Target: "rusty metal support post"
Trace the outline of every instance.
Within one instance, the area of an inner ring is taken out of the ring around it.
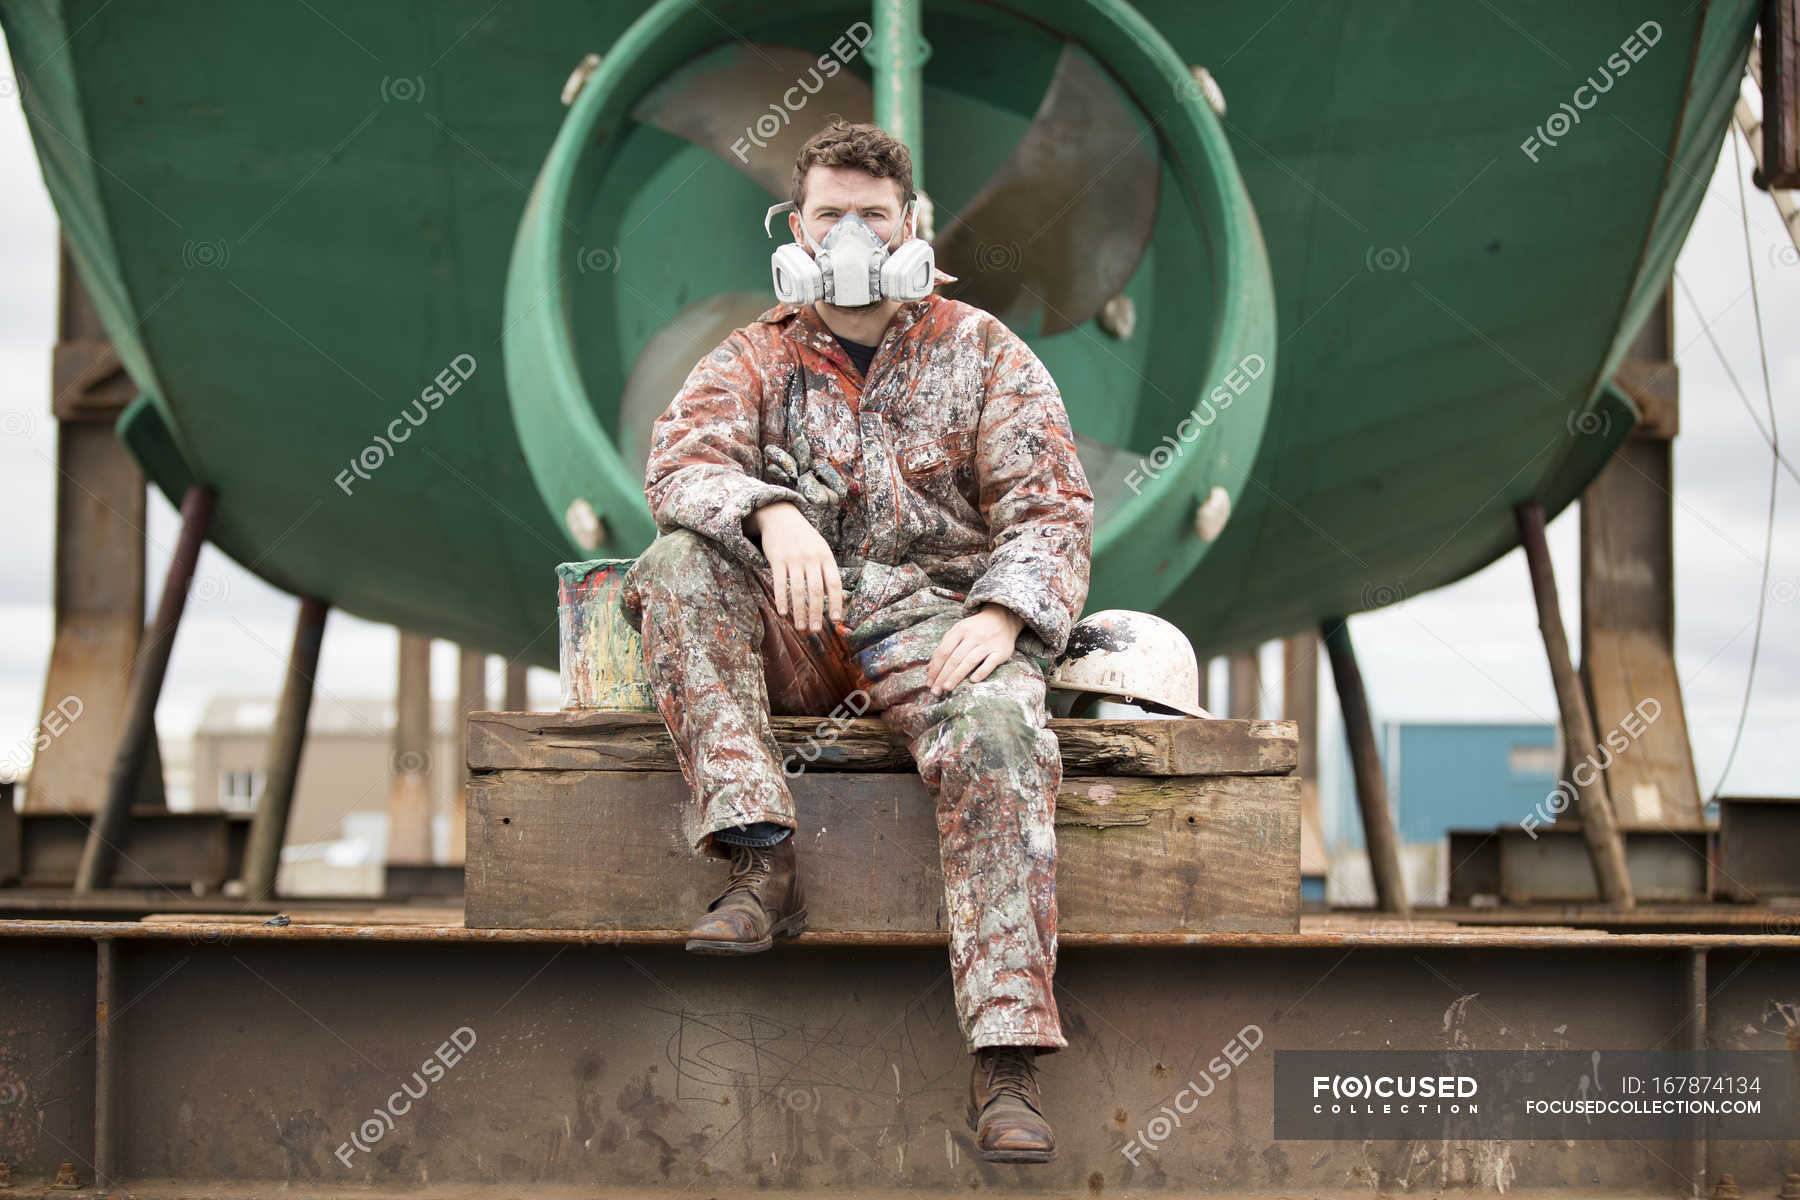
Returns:
[[[1579,765],[1601,762],[1587,698],[1572,663],[1547,546],[1544,513],[1538,502],[1528,501],[1515,507],[1515,516],[1530,573],[1541,631],[1558,702],[1568,760],[1578,767],[1569,773],[1576,788],[1583,832],[1601,897],[1607,903],[1624,908],[1635,907],[1635,899],[1627,871],[1622,836],[1606,791],[1604,772],[1595,766],[1584,784],[1580,778]]]
[[[216,493],[208,487],[194,484],[183,498],[181,530],[154,620],[146,632],[144,646],[132,676],[124,726],[108,780],[106,799],[89,830],[74,889],[78,893],[91,892],[108,884],[129,823],[129,807],[138,791],[154,734],[154,716],[185,603],[216,504]]]
[[[1259,647],[1253,646],[1233,653],[1228,658],[1228,692],[1227,699],[1229,716],[1234,719],[1260,719],[1261,684]]]
[[[1705,949],[1693,949],[1682,956],[1682,984],[1685,1032],[1681,1048],[1690,1051],[1707,1050],[1708,1009],[1708,955]],[[1682,1146],[1683,1154],[1681,1169],[1691,1182],[1690,1196],[1697,1198],[1707,1196],[1707,1140],[1709,1132],[1704,1114],[1693,1115],[1689,1136]]]
[[[433,804],[431,785],[431,729],[430,640],[427,636],[402,632],[400,638],[395,722],[391,768],[387,862],[414,866],[432,863],[431,819]]]
[[[1318,735],[1318,635],[1311,630],[1283,639],[1283,685],[1282,718],[1298,723],[1299,749],[1296,773],[1301,781],[1301,870],[1303,878],[1322,879],[1328,869],[1319,804],[1317,751]]]
[[[119,1180],[118,1145],[118,1119],[120,1112],[116,1094],[119,1079],[117,1044],[112,1019],[119,1013],[118,992],[119,974],[117,940],[108,937],[96,939],[95,1009],[94,1176],[92,1188],[103,1195]]]
[[[139,391],[124,368],[81,281],[65,237],[59,246],[58,342],[55,346],[50,411],[56,422],[55,539],[53,597],[53,643],[44,682],[42,713],[75,711],[80,717],[36,753],[23,803],[27,812],[97,813],[104,803],[108,765],[125,723],[127,686],[145,628],[145,539],[146,489],[142,471],[113,431],[115,422]],[[160,762],[153,744],[137,803],[162,805]]]
[[[302,597],[277,717],[268,748],[267,784],[254,817],[245,856],[245,896],[250,900],[274,899],[281,850],[285,843],[306,735],[328,605],[316,597]]]
[[[502,707],[503,711],[516,712],[526,711],[529,707],[528,684],[528,667],[523,664],[509,662],[506,671]]]
[[[1384,778],[1364,685],[1344,618],[1330,618],[1322,623],[1321,632],[1331,665],[1353,767],[1358,801],[1379,909],[1410,919],[1411,913],[1400,865],[1397,838],[1389,807]]]

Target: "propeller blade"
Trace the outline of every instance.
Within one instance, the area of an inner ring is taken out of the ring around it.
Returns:
[[[990,311],[1017,331],[1029,331],[1040,316],[1042,335],[1063,332],[1091,319],[1131,278],[1153,233],[1162,167],[1154,131],[1131,100],[1085,51],[1070,43],[1064,47],[1049,86],[1026,133],[997,172],[936,239],[934,249],[945,270],[960,277],[944,293]]]
[[[732,42],[694,60],[647,93],[632,109],[633,118],[707,149],[752,178],[774,196],[785,198],[789,194],[791,171],[801,144],[835,111],[854,123],[873,121],[873,100],[869,85],[829,54],[820,56],[790,46]]]

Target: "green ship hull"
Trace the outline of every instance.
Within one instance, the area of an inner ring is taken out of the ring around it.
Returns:
[[[758,46],[824,53],[868,8],[841,4],[334,3],[129,5],[94,0],[0,0],[0,13],[41,166],[83,281],[141,395],[119,430],[156,485],[174,498],[195,481],[219,493],[211,540],[267,581],[360,615],[544,665],[555,663],[554,565],[563,560],[637,553],[652,532],[641,492],[642,430],[674,372],[731,321],[771,303],[760,217],[770,189],[668,115]],[[1512,506],[1535,498],[1554,514],[1583,490],[1635,419],[1609,378],[1670,273],[1724,137],[1758,8],[1752,0],[1684,4],[1562,3],[1215,4],[1044,0],[1033,5],[926,3],[920,162],[941,228],[972,207],[1081,60],[1090,92],[1129,114],[1130,142],[1154,149],[1155,200],[1120,287],[1137,316],[1129,336],[1048,304],[1019,326],[1058,377],[1101,505],[1090,607],[1154,608],[1180,623],[1203,652],[1222,650],[1441,586],[1483,566],[1516,544]],[[1188,442],[1176,430],[1226,384],[1232,399]],[[558,95],[586,51],[604,56],[571,108]],[[758,115],[724,92],[710,117],[752,133]],[[1218,118],[1184,71],[1206,66],[1227,101]],[[843,57],[845,79],[868,80],[876,47]],[[1096,248],[1130,220],[1084,229]],[[1029,251],[1035,229],[1021,225],[1008,245]]]

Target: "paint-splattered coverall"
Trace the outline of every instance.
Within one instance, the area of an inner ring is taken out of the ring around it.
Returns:
[[[683,826],[698,850],[722,857],[712,831],[760,820],[796,825],[786,772],[805,765],[777,748],[768,715],[874,712],[905,739],[937,811],[956,1006],[970,1049],[992,1045],[1066,1046],[1051,988],[1056,952],[1054,807],[1062,772],[1057,739],[1045,727],[1045,682],[1036,658],[1060,654],[1088,591],[1093,501],[1062,399],[1046,369],[1023,341],[983,310],[933,294],[896,311],[863,380],[812,307],[777,306],[733,334],[698,363],[652,432],[645,491],[660,534],[622,581],[621,608],[645,639],[647,673],[695,800]],[[776,612],[768,562],[741,522],[751,511],[780,499],[800,505],[836,556],[845,593],[845,617],[817,634],[801,634]],[[991,601],[1025,619],[1013,655],[984,678],[933,697],[925,682],[928,659],[951,626]],[[779,482],[763,446],[793,451],[798,427],[847,488],[842,505],[824,505]]]

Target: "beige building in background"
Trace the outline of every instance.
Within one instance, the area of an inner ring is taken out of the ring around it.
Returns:
[[[286,894],[372,894],[381,892],[395,712],[391,699],[314,696],[277,889]],[[190,768],[192,808],[253,812],[266,784],[268,743],[278,704],[272,697],[216,697],[207,703],[193,736]],[[462,784],[454,701],[433,700],[430,781],[433,809],[432,845],[436,861],[444,861],[455,790]]]

